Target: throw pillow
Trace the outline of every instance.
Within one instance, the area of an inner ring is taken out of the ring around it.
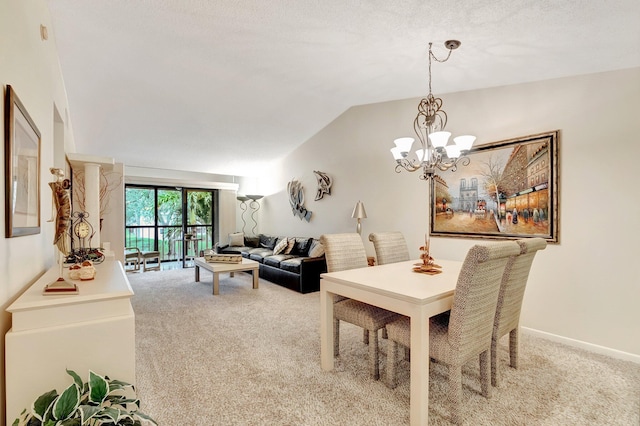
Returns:
[[[292,254],[292,252],[296,244],[296,239],[294,238],[290,238],[289,237],[287,246],[284,252],[286,255]]]
[[[324,248],[322,244],[321,244],[319,240],[313,240],[308,254],[309,257],[320,257],[325,254],[324,253]]]
[[[296,238],[296,241],[295,246],[292,251],[293,256],[294,255],[301,256],[307,256],[308,251],[310,244],[312,241],[312,239],[302,238]]]
[[[240,247],[244,246],[244,234],[241,232],[237,233],[235,233],[229,234],[229,246],[233,246]]]
[[[276,255],[284,252],[288,245],[288,241],[287,238],[283,238],[278,241],[273,250],[273,255]]]
[[[265,234],[261,234],[260,237],[260,247],[261,247],[273,250],[275,246],[277,238],[278,237],[263,235]]]
[[[260,247],[259,242],[259,237],[247,237],[245,236],[244,242],[247,247],[256,248]]]

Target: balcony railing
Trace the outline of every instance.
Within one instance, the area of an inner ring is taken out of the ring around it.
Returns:
[[[125,230],[125,247],[136,247],[141,251],[153,251],[157,249],[160,253],[160,257],[161,261],[176,261],[183,260],[184,252],[184,245],[185,241],[181,226],[127,226]],[[187,226],[187,234],[192,234],[198,242],[198,251],[204,250],[212,247],[213,235],[213,225]],[[189,249],[188,257],[196,256],[200,253],[193,253],[195,246],[192,242],[187,248]],[[156,228],[157,230],[157,247],[156,244]]]

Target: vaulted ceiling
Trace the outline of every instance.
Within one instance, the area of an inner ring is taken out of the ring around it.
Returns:
[[[127,165],[237,175],[252,175],[266,163],[288,154],[351,106],[427,95],[428,42],[433,41],[436,56],[445,56],[444,40],[457,39],[463,43],[447,63],[433,65],[433,90],[435,95],[640,66],[640,0],[465,0],[274,0],[270,1],[190,0],[48,0],[61,66],[66,85],[77,153],[111,157]],[[594,98],[594,114],[599,106]]]

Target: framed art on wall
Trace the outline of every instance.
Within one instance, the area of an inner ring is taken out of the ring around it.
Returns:
[[[11,86],[7,84],[5,99],[5,196],[6,238],[40,233],[40,157],[41,135],[34,122]]]
[[[453,173],[443,173],[433,178],[431,190],[431,235],[453,237],[511,239],[531,237],[541,237],[552,243],[558,243],[558,144],[559,130],[482,145],[474,148],[466,156],[471,160],[468,166],[459,168]]]

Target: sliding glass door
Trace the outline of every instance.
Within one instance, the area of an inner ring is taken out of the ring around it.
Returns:
[[[125,247],[137,247],[142,251],[158,250],[162,261],[181,261],[184,267],[187,261],[199,255],[202,250],[212,247],[216,232],[215,221],[217,206],[217,191],[204,189],[171,188],[127,185],[125,192],[126,219],[125,240]]]
[[[213,192],[200,190],[185,190],[186,201],[185,206],[185,231],[183,265],[188,261],[198,256],[201,250],[212,247],[213,237],[213,197]]]

